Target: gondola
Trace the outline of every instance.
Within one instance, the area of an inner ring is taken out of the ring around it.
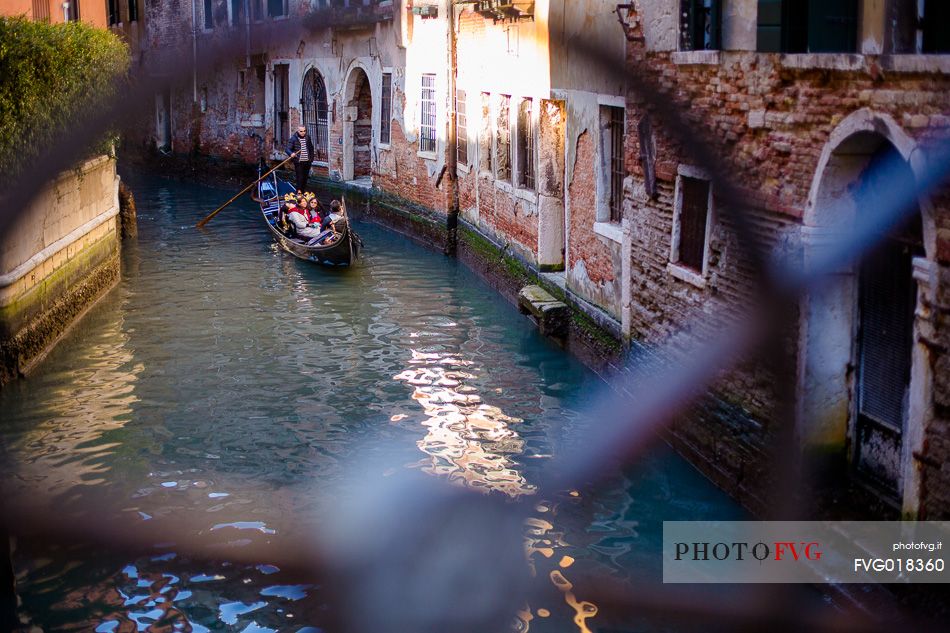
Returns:
[[[296,191],[292,184],[281,179],[275,174],[259,182],[255,194],[251,196],[259,205],[266,224],[282,249],[299,258],[326,266],[347,266],[356,262],[359,258],[362,245],[362,241],[349,224],[349,219],[345,211],[345,201],[341,200],[343,211],[343,217],[335,222],[334,226],[340,235],[333,244],[308,246],[306,239],[289,235],[280,228],[279,210],[285,195]]]

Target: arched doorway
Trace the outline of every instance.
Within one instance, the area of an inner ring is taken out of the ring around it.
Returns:
[[[913,258],[924,256],[920,208],[907,209],[909,219],[900,226],[879,236],[878,244],[864,257],[857,270],[857,288],[853,434],[855,467],[863,477],[895,499],[901,499],[903,479],[903,438],[908,420],[914,336],[914,317],[917,299],[917,284],[913,277]],[[913,185],[913,173],[890,143],[886,143],[879,148],[871,158],[858,183],[859,191],[870,199],[879,199],[886,188],[893,186]]]
[[[344,139],[344,179],[349,180],[371,177],[372,171],[373,115],[372,92],[367,73],[361,67],[356,67],[350,72],[346,85],[345,96]]]
[[[328,113],[329,113],[327,92],[325,83],[319,72],[311,68],[305,75],[301,92],[302,118],[307,130],[313,141],[317,162],[328,163],[329,129]]]
[[[906,223],[878,236],[876,245],[857,264],[845,265],[809,292],[802,302],[800,398],[800,430],[806,446],[826,455],[835,453],[848,457],[856,477],[909,512],[916,511],[919,483],[913,452],[919,449],[929,401],[930,377],[926,346],[917,342],[916,310],[919,290],[914,274],[915,265],[924,260],[928,216],[920,201],[905,211]],[[882,197],[879,193],[895,187],[914,187],[916,179],[909,161],[916,146],[891,119],[860,110],[840,125],[823,153],[807,205],[802,232],[806,265],[860,225],[871,209],[859,205]]]

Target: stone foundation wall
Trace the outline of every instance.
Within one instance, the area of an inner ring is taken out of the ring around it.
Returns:
[[[120,232],[119,227],[118,180],[113,159],[103,156],[86,162],[73,171],[65,172],[48,186],[20,215],[21,219],[8,230],[0,242],[0,385],[26,372],[91,304],[115,284],[119,277]]]

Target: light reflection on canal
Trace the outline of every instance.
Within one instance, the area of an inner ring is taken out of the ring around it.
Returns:
[[[380,455],[379,464],[401,463],[470,487],[521,497],[533,496],[539,470],[551,456],[572,449],[561,440],[563,429],[587,424],[582,413],[601,389],[597,378],[538,334],[525,319],[462,266],[374,226],[360,225],[369,256],[361,268],[330,272],[295,260],[275,249],[250,203],[224,212],[202,233],[191,227],[229,192],[133,176],[139,211],[140,240],[125,252],[122,284],[86,316],[30,378],[0,390],[2,448],[8,463],[16,464],[18,486],[48,492],[63,510],[82,511],[92,497],[139,521],[180,517],[235,548],[268,540],[300,539],[305,518],[321,519],[357,479],[356,456]],[[25,610],[44,630],[168,630],[301,631],[314,624],[321,607],[320,589],[287,581],[274,565],[206,564],[178,555],[173,547],[155,556],[126,561],[103,552],[58,551],[23,541],[15,558]],[[658,576],[662,519],[736,518],[741,515],[727,499],[670,452],[660,450],[626,473],[617,472],[594,498],[567,491],[557,498],[533,500],[536,510],[525,527],[526,548],[536,574],[562,589],[564,603],[528,606],[519,616],[519,630],[562,632],[596,628],[596,601],[570,582],[575,570]]]

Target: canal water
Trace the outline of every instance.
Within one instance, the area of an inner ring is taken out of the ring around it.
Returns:
[[[44,494],[64,516],[94,506],[102,522],[119,515],[131,521],[169,520],[205,533],[220,532],[231,546],[299,538],[305,519],[331,514],[342,490],[369,467],[414,469],[470,487],[495,490],[513,497],[529,497],[550,457],[572,449],[565,432],[597,425],[584,416],[604,388],[597,376],[538,333],[532,324],[466,268],[399,235],[369,224],[357,225],[366,245],[364,263],[348,271],[325,270],[278,251],[249,200],[224,211],[202,232],[192,226],[231,192],[133,174],[127,176],[138,202],[139,239],[125,246],[120,286],[95,306],[28,378],[0,390],[1,434],[6,482]],[[43,630],[313,631],[321,608],[321,588],[285,582],[277,566],[229,563],[225,549],[218,563],[190,560],[169,544],[156,555],[118,556],[103,546],[78,552],[21,540],[14,557],[23,611]],[[729,499],[668,449],[660,448],[623,470],[613,467],[597,493],[564,492],[558,498],[538,499],[525,531],[531,557],[561,579],[597,570],[623,578],[660,578],[659,548],[663,520],[733,519],[745,516]],[[563,601],[528,606],[514,626],[523,631],[584,631],[597,627],[596,600],[578,583]]]

